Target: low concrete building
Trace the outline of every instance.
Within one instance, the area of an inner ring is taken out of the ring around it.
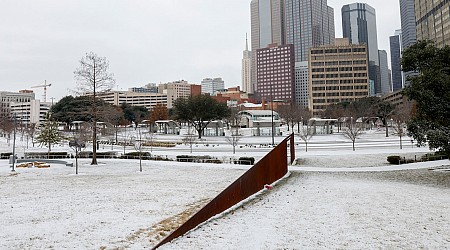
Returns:
[[[281,121],[278,113],[274,111],[270,110],[246,110],[238,112],[241,116],[241,121],[240,126],[244,128],[252,128],[252,136],[272,136],[272,126],[274,129],[275,135],[281,135],[280,131]]]

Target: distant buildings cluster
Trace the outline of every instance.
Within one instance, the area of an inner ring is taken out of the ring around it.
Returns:
[[[386,96],[400,100],[399,91],[409,84],[407,78],[416,72],[402,72],[401,65],[402,51],[420,40],[432,40],[439,47],[450,44],[450,0],[399,0],[400,7],[401,29],[395,30],[394,35],[389,38],[390,46],[391,70],[388,66],[387,52],[378,48],[376,9],[365,3],[352,3],[343,5],[341,9],[343,38],[335,38],[334,9],[327,5],[327,0],[251,0],[251,51],[247,37],[242,60],[242,88],[236,87],[225,89],[225,81],[221,78],[204,78],[199,85],[182,80],[159,84],[151,83],[144,86],[131,88],[127,91],[119,90],[99,93],[99,97],[112,104],[117,105],[124,103],[152,108],[158,104],[166,105],[170,110],[177,99],[203,94],[207,94],[219,101],[231,106],[241,105],[246,109],[266,109],[267,103],[271,103],[270,107],[295,103],[308,109],[317,117],[330,105],[340,102],[350,101],[369,96]],[[44,119],[52,104],[35,100],[35,95],[30,89],[17,92],[0,92],[0,116],[17,117],[22,123],[35,124]]]
[[[376,9],[365,3],[353,3],[342,6],[341,11],[343,36],[345,40],[335,38],[334,11],[325,0],[252,0],[250,4],[251,10],[251,51],[248,50],[248,40],[242,58],[242,88],[258,101],[267,100],[286,101],[308,107],[313,114],[319,115],[328,105],[343,101],[349,101],[368,96],[382,96],[401,89],[408,85],[407,77],[415,72],[401,72],[401,55],[403,50],[420,40],[432,40],[439,47],[450,44],[450,2],[446,0],[400,0],[401,29],[397,30],[390,38],[391,69],[389,69],[387,52],[378,48]]]

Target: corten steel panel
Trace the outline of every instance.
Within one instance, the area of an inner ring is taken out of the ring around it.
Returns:
[[[245,199],[263,189],[265,184],[270,184],[282,178],[288,171],[287,149],[288,141],[290,141],[291,160],[295,156],[294,147],[293,134],[284,140],[275,148],[255,165],[246,172],[221,193],[176,230],[158,244],[152,249],[155,249],[164,244],[171,241],[176,238],[183,235],[205,221],[218,214],[230,208]]]

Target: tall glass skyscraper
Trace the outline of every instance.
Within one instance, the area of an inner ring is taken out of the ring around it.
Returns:
[[[308,52],[310,47],[315,47],[323,45],[333,44],[335,37],[334,14],[334,9],[327,5],[327,0],[285,0],[286,34],[286,43],[295,45],[295,62],[308,61]]]
[[[414,8],[415,5],[414,0],[400,0],[400,13],[401,19],[402,41],[402,48],[406,48],[416,43],[417,42],[416,23]]]
[[[402,42],[402,30],[396,30],[394,36],[390,36],[390,51],[391,59],[392,81],[392,86],[394,92],[403,88],[403,79],[401,67],[401,56],[402,46],[401,48]]]
[[[252,85],[250,94],[256,92],[256,82],[257,78],[256,74],[257,70],[256,59],[256,49],[265,48],[269,45],[275,43],[279,45],[285,45],[284,4],[284,0],[251,0],[251,38],[252,60],[252,68],[251,79]]]
[[[375,9],[369,5],[364,3],[354,3],[352,4],[344,5],[341,10],[342,14],[342,25],[344,38],[348,38],[351,44],[365,44],[368,46],[369,72],[369,79],[374,81],[375,85],[375,94],[382,94],[381,84],[378,46],[377,37],[376,14]]]
[[[286,45],[292,44],[294,48],[294,62],[300,62],[308,61],[308,53],[310,48],[322,45],[333,44],[335,39],[334,12],[333,8],[327,5],[327,0],[251,0],[251,17],[252,51],[262,48],[266,48],[270,44]],[[252,69],[252,81],[255,92],[258,92],[258,85],[256,75],[257,69],[256,58],[256,53],[253,52]],[[300,95],[295,94],[295,99],[300,100]]]

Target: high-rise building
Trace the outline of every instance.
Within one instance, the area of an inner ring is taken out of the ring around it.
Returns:
[[[224,81],[221,79],[223,78],[206,78],[201,81],[201,85],[202,93],[206,93],[212,96],[213,94],[214,96],[216,92],[224,89]]]
[[[295,81],[294,68],[295,64],[294,57],[294,48],[293,44],[281,45],[272,44],[265,48],[256,50],[257,64],[257,98],[263,100],[272,100],[292,102],[294,99],[294,85]]]
[[[286,41],[287,44],[293,44],[295,49],[295,62],[308,61],[308,56],[309,48],[333,43],[335,38],[334,15],[334,9],[327,5],[327,0],[317,0],[313,1],[309,0],[285,0],[285,9],[286,25],[285,23]]]
[[[402,35],[402,31],[400,30],[396,30],[394,36],[390,36],[390,49],[392,77],[392,90],[395,91],[403,88],[404,84],[403,83],[403,75],[401,67]]]
[[[417,40],[429,40],[434,41],[437,47],[443,47],[446,45],[450,45],[450,0],[415,0],[415,12],[416,22]]]
[[[402,48],[406,48],[416,43],[417,42],[416,23],[415,12],[414,10],[415,0],[400,0],[400,6],[401,28],[402,36],[401,43],[402,41],[401,46]]]
[[[281,45],[285,44],[285,30],[284,0],[251,0],[251,46],[252,52],[251,79],[253,87],[249,93],[254,93],[256,85],[256,49],[265,48],[270,44],[274,44],[275,43]]]
[[[380,72],[381,92],[378,94],[384,95],[392,91],[391,83],[390,78],[390,74],[388,64],[388,59],[387,52],[384,50],[379,50],[379,58]]]
[[[245,92],[249,93],[253,93],[253,87],[251,83],[251,63],[252,59],[251,56],[252,52],[250,50],[249,52],[248,44],[248,40],[246,35],[246,47],[244,51],[243,50],[242,68],[241,72],[242,78],[242,90]]]
[[[310,49],[309,58],[309,108],[315,116],[319,115],[325,110],[328,105],[335,104],[341,102],[350,102],[360,98],[367,97],[369,93],[368,60],[367,50],[367,44],[350,44],[348,39],[336,39],[335,45],[325,45]]]
[[[342,25],[344,38],[348,38],[351,44],[366,44],[368,49],[369,69],[369,78],[375,82],[375,94],[381,94],[381,86],[380,71],[378,53],[377,31],[376,20],[376,12],[374,8],[367,4],[363,3],[351,3],[353,4],[344,5],[341,10],[342,14]]]
[[[294,44],[294,57],[295,62],[308,61],[308,51],[310,47],[333,43],[335,37],[334,16],[334,9],[327,5],[327,0],[252,0],[251,5],[252,50],[253,51],[252,70],[252,80],[253,86],[256,86],[256,74],[257,70],[255,50],[265,47],[270,44],[276,44],[281,45],[290,44]],[[253,88],[254,92],[258,92],[257,88]]]
[[[308,95],[309,91],[308,87],[309,75],[308,65],[308,61],[304,61],[300,62],[296,62],[295,65],[295,97],[296,103],[300,106],[307,108],[308,106]]]

